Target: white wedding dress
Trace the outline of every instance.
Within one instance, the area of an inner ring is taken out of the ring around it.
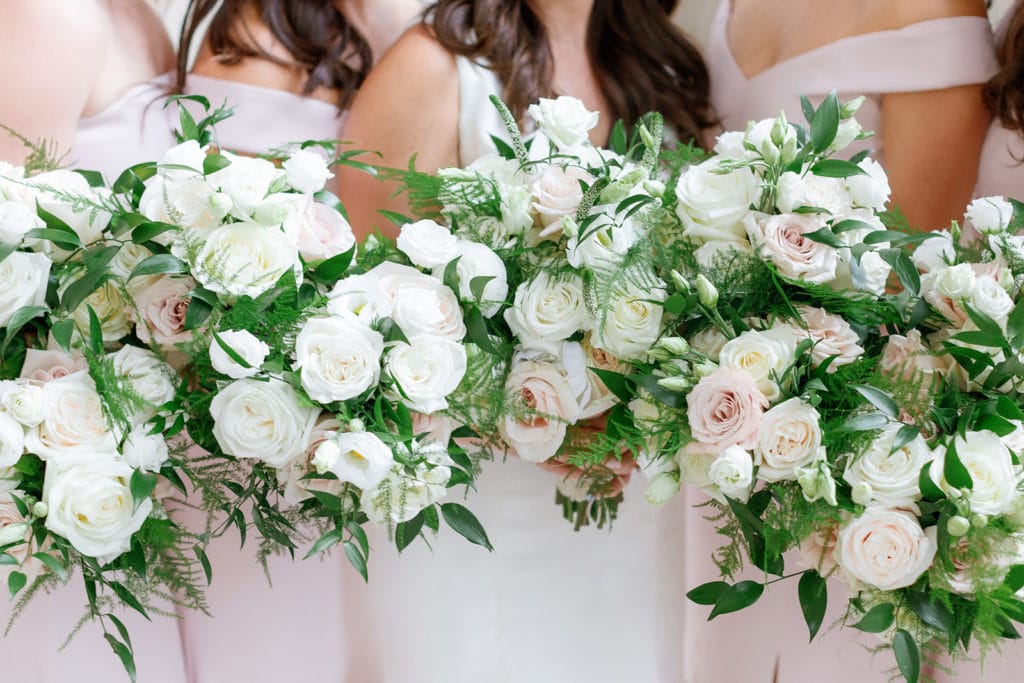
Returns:
[[[469,507],[479,517],[495,548],[494,554],[467,542],[442,523],[441,534],[428,545],[418,540],[399,557],[381,530],[374,534],[368,586],[348,579],[345,603],[350,621],[346,645],[354,658],[348,670],[360,672],[350,681],[389,683],[564,683],[675,682],[682,679],[682,621],[684,594],[682,533],[685,510],[681,499],[655,510],[645,501],[643,478],[637,474],[625,491],[626,498],[613,529],[585,528],[576,533],[554,502],[557,476],[511,457],[505,462],[485,463],[477,487],[464,501],[454,488],[448,497]],[[466,165],[494,148],[489,135],[507,138],[500,119],[487,97],[501,92],[495,75],[464,58],[457,58],[460,90],[460,165]]]

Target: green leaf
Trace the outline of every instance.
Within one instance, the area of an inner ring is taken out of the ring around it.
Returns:
[[[87,341],[92,352],[98,356],[102,355],[103,349],[103,339],[102,326],[96,313],[92,306],[87,306],[87,310],[89,319],[89,338]]]
[[[47,313],[49,309],[44,306],[25,306],[15,311],[8,322],[2,345],[0,345],[0,354],[5,353],[8,346],[15,336],[28,321],[34,318]]]
[[[471,279],[470,284],[470,291],[472,296],[475,301],[479,302],[483,301],[484,290],[489,282],[495,279],[495,276],[476,276]]]
[[[415,517],[405,522],[401,522],[396,526],[395,535],[395,541],[398,551],[401,552],[406,548],[418,537],[423,525],[425,518],[425,514],[422,509]]]
[[[447,524],[455,531],[471,542],[493,551],[493,547],[488,538],[485,531],[473,513],[463,506],[456,503],[446,503],[441,505],[441,513]]]
[[[798,584],[798,594],[802,612],[809,631],[809,640],[813,641],[823,622],[827,606],[827,587],[825,579],[820,576],[817,571],[812,569],[803,573]]]
[[[932,600],[928,594],[923,592],[912,592],[908,597],[911,610],[924,622],[944,633],[951,634],[956,626],[953,615],[947,607],[937,600]]]
[[[908,292],[913,296],[918,296],[920,292],[920,275],[916,267],[906,252],[898,249],[886,249],[879,252],[879,254],[893,269],[899,281]]]
[[[333,283],[342,278],[349,267],[355,254],[355,247],[354,247],[345,252],[331,257],[325,260],[316,267],[313,272],[314,277],[319,280]]]
[[[916,439],[920,434],[919,428],[909,425],[902,425],[895,435],[891,449],[890,454],[894,453]]]
[[[620,118],[614,125],[609,140],[609,149],[619,155],[625,155],[628,149],[628,141],[624,122]],[[514,151],[509,148],[512,153],[512,159],[515,159]]]
[[[50,326],[50,332],[53,336],[54,341],[56,341],[58,346],[63,349],[65,353],[71,353],[71,338],[75,331],[75,321],[69,318],[63,320],[59,320]]]
[[[870,431],[884,428],[890,421],[888,417],[880,413],[870,413],[855,416],[847,420],[843,425],[843,429],[850,431]]]
[[[868,633],[880,633],[889,629],[894,622],[895,614],[894,607],[890,602],[873,606],[862,618],[858,623],[853,625],[853,627]]]
[[[0,552],[0,566],[20,566],[20,560],[6,552]]]
[[[382,209],[378,209],[377,212],[396,226],[401,227],[412,222],[412,219],[402,214],[392,211]]]
[[[135,511],[147,499],[154,490],[158,482],[158,475],[147,473],[141,470],[134,470],[129,483],[129,488],[133,498]]]
[[[27,576],[23,573],[19,571],[12,571],[8,577],[8,586],[10,595],[12,598],[27,584]]]
[[[136,226],[132,232],[132,241],[137,244],[143,244],[166,232],[179,229],[178,226],[172,224],[159,222],[145,222]]]
[[[467,336],[470,341],[478,346],[485,352],[497,356],[499,352],[495,347],[490,338],[489,332],[487,328],[486,321],[477,309],[473,309],[470,313],[466,315],[464,320],[467,330]]]
[[[838,234],[849,231],[856,230],[874,230],[875,226],[867,222],[855,219],[845,219],[831,225],[834,233]]]
[[[629,403],[632,399],[635,392],[631,389],[631,385],[628,377],[616,372],[592,367],[588,369],[599,378],[610,392],[622,403]]]
[[[806,121],[809,123],[813,120],[814,116],[815,110],[811,102],[805,95],[800,95],[800,101],[801,109]]]
[[[1024,587],[1024,565],[1015,565],[1010,569],[1004,582],[1011,592],[1015,593]]]
[[[688,599],[697,604],[710,606],[715,604],[726,590],[732,588],[729,583],[722,581],[715,581],[703,584],[689,591],[686,595]]]
[[[218,345],[228,356],[235,363],[246,369],[251,369],[252,365],[228,344],[227,344],[217,332],[213,332],[212,335]]]
[[[985,313],[965,302],[965,308],[971,320],[976,324],[980,331],[995,336],[1003,336],[1003,331],[999,324],[993,319]]]
[[[899,406],[891,396],[883,390],[869,385],[855,384],[850,386],[881,412],[891,418],[896,418],[899,414]]]
[[[354,521],[348,521],[346,524],[346,528],[358,544],[364,556],[368,558],[370,551],[369,541],[367,535],[362,526]]]
[[[364,582],[368,582],[368,571],[365,559],[358,548],[350,541],[343,541],[343,547],[346,555],[350,563],[360,574],[363,578]]]
[[[836,93],[834,90],[822,103],[817,109],[810,121],[810,132],[811,144],[815,151],[819,153],[825,152],[836,138],[840,117],[840,109]]]
[[[204,158],[203,165],[203,175],[209,175],[231,165],[231,161],[227,158],[220,154],[209,154]]]
[[[1024,420],[1024,411],[1010,398],[1004,395],[1000,395],[997,400],[996,407],[997,413],[1008,420]]]
[[[1018,338],[1024,335],[1024,304],[1020,304],[1015,306],[1014,310],[1010,314],[1007,320],[1007,334],[1012,338]]]
[[[671,315],[679,315],[688,309],[688,302],[686,297],[678,293],[673,293],[662,304],[663,308]]]
[[[210,303],[192,293],[183,325],[183,330],[194,330],[203,324],[211,315],[213,308]]]
[[[202,566],[207,583],[207,585],[211,585],[213,573],[211,564],[205,550],[198,544],[193,547],[193,551],[201,565]]]
[[[882,230],[876,230],[864,236],[862,241],[864,244],[875,245],[901,240],[907,236],[903,233],[894,231]]]
[[[865,174],[864,170],[857,165],[849,161],[834,159],[827,159],[815,163],[811,168],[811,173],[820,177],[839,178],[847,178]]]
[[[344,534],[343,530],[339,528],[335,528],[329,530],[320,536],[307,553],[304,558],[305,559],[321,553],[342,541]]]
[[[128,629],[121,620],[112,614],[106,614],[106,618],[110,620],[118,631],[124,643],[130,648],[132,648],[131,638]]]
[[[121,246],[103,245],[90,248],[83,253],[83,261],[86,266],[87,270],[93,271],[105,269],[121,249]]]
[[[1017,426],[1011,422],[997,415],[987,414],[980,417],[974,425],[974,429],[978,431],[987,430],[992,432],[1001,437],[1005,437],[1017,430]]]
[[[817,230],[802,235],[804,237],[813,241],[827,245],[837,249],[843,248],[846,246],[834,233],[829,227],[823,227]]]
[[[48,568],[62,583],[66,582],[68,577],[67,570],[63,563],[57,558],[45,552],[38,552],[33,554],[33,557],[38,560]]]
[[[324,491],[312,490],[308,492],[329,512],[337,512],[341,511],[343,503],[342,499],[338,496]]]
[[[110,585],[119,598],[128,606],[135,610],[144,616],[147,620],[151,620],[148,614],[142,605],[130,590],[118,582],[111,582]]]
[[[114,652],[118,657],[129,676],[131,682],[136,683],[137,679],[137,675],[136,668],[132,651],[128,646],[121,642],[112,634],[108,633],[104,633],[104,637],[111,646]]]
[[[940,500],[945,497],[944,493],[932,479],[930,472],[933,462],[928,462],[922,468],[919,478],[919,488],[925,501],[935,501]]]
[[[973,488],[973,480],[969,472],[960,459],[957,452],[955,444],[955,440],[951,440],[946,449],[943,467],[943,475],[947,483],[954,488],[972,490]]]
[[[128,280],[138,277],[162,274],[184,274],[189,272],[187,264],[172,254],[157,254],[148,257],[136,266],[130,275]]]
[[[917,683],[920,676],[920,654],[918,646],[912,635],[904,629],[898,629],[893,640],[893,645],[898,666],[907,683]]]
[[[65,290],[62,296],[61,306],[63,310],[69,313],[75,311],[78,307],[89,295],[107,282],[111,277],[110,273],[97,271],[87,273],[77,280],[71,283]]]
[[[737,611],[748,607],[756,602],[762,596],[765,586],[757,581],[740,581],[723,592],[719,597],[708,618],[709,621],[720,615]]]

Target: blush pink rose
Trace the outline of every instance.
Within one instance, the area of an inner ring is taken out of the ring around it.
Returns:
[[[138,293],[134,299],[135,303],[136,333],[142,342],[162,346],[176,345],[190,341],[193,333],[183,329],[190,301],[190,294],[196,287],[195,281],[189,277],[178,277],[162,276]]]
[[[580,181],[589,184],[594,182],[594,177],[578,166],[548,166],[540,176],[530,187],[530,191],[533,195],[533,208],[537,213],[537,218],[543,228],[540,233],[540,238],[555,235],[561,231],[561,219],[576,212],[583,198],[583,188]]]
[[[580,414],[580,408],[574,390],[560,368],[550,363],[530,361],[521,361],[513,367],[506,381],[506,391],[515,403],[512,413],[503,419],[499,425],[499,431],[503,439],[520,458],[529,462],[540,462],[551,458],[559,449],[565,437],[568,425],[576,422]]]
[[[354,246],[356,241],[350,225],[337,210],[318,202],[312,202],[304,218],[302,228],[297,235],[297,246],[302,258],[309,262],[323,260],[348,251]]]
[[[540,468],[560,476],[559,490],[565,495],[575,500],[584,500],[588,498],[613,498],[619,495],[630,480],[632,474],[637,468],[637,464],[631,452],[627,450],[617,456],[609,455],[602,464],[585,470],[568,463],[570,453],[561,454],[536,465]],[[569,432],[569,446],[577,449],[587,447],[597,435],[604,433],[606,426],[606,416],[600,416],[575,425]]]
[[[69,355],[58,349],[50,350],[28,349],[20,376],[38,384],[44,384],[52,380],[67,376],[88,368],[87,362],[82,354],[76,351],[73,355]]]
[[[412,427],[413,433],[422,444],[436,444],[447,448],[452,434],[458,426],[458,422],[452,418],[439,413],[428,414],[412,412]]]
[[[837,564],[833,555],[838,539],[838,527],[827,529],[811,533],[801,541],[797,549],[800,564],[809,569],[814,569],[822,576],[827,577],[834,573],[837,568]]]
[[[762,417],[769,404],[768,400],[758,388],[753,379],[745,371],[727,368],[718,368],[698,382],[687,396],[688,409],[687,413],[692,435],[699,442],[721,449],[736,445],[748,450],[752,449],[756,444]]]
[[[919,330],[909,330],[906,336],[895,334],[889,335],[879,363],[880,370],[887,376],[909,381],[922,377],[927,380],[937,375],[941,376],[950,370],[950,357],[937,355],[924,344]]]
[[[829,358],[833,358],[827,369],[829,373],[835,372],[838,367],[856,362],[864,354],[864,350],[859,344],[859,337],[846,320],[821,308],[805,306],[799,309],[802,318],[808,329],[797,329],[798,336],[810,338],[814,343],[811,354],[815,367],[819,366]]]
[[[862,514],[849,520],[839,531],[834,553],[835,560],[846,574],[852,585],[859,581],[882,590],[894,590],[912,585],[931,565],[936,553],[936,527],[922,528],[917,517],[906,511],[881,508],[870,508]]]
[[[839,254],[835,248],[808,238],[804,235],[818,230],[825,225],[819,217],[809,214],[784,214],[761,217],[747,229],[753,244],[760,245],[761,252],[769,258],[784,276],[818,284],[828,283],[835,279]]]

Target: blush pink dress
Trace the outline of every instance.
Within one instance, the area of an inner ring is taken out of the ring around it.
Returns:
[[[87,611],[87,600],[80,576],[75,575],[68,584],[49,594],[38,594],[14,623],[8,635],[2,638],[2,629],[9,621],[12,607],[5,594],[0,600],[0,666],[3,680],[21,683],[108,683],[128,680],[120,662],[103,638],[102,629],[93,622],[87,623],[64,650],[57,651]],[[173,122],[161,107],[172,83],[168,74],[133,87],[111,105],[94,115],[80,120],[72,150],[65,161],[69,167],[99,170],[111,183],[122,170],[136,163],[157,159],[175,143],[172,133]],[[133,611],[117,611],[116,615],[129,627],[134,647],[139,680],[155,683],[185,683],[185,663],[178,632],[179,624],[174,618],[154,615],[151,623]]]
[[[1024,200],[1024,141],[1024,132],[1006,128],[999,119],[994,119],[991,124],[983,146],[980,161],[975,196],[980,197],[1000,195],[1006,197]],[[1004,19],[1000,32],[1006,29],[1006,25],[1016,12],[1024,11],[1024,4],[1018,1]]]
[[[849,155],[870,147],[875,158],[884,163],[885,143],[881,136],[881,99],[883,94],[933,90],[986,82],[996,71],[991,29],[986,18],[962,17],[924,21],[901,29],[875,32],[845,38],[783,61],[747,79],[730,49],[726,33],[732,2],[723,0],[710,28],[705,57],[711,74],[713,104],[725,130],[744,130],[749,121],[776,116],[782,109],[791,121],[804,123],[798,98],[802,93],[817,103],[835,88],[843,100],[863,94],[866,99],[857,116],[864,129],[876,131],[876,136],[847,147]],[[795,578],[772,585],[757,604],[737,614],[728,614],[706,623],[709,608],[689,604],[686,611],[684,653],[687,683],[719,682],[768,683],[885,683],[895,663],[891,651],[873,656],[868,650],[880,642],[853,629],[828,628],[842,618],[846,600],[846,587],[836,580],[829,584],[829,609],[821,632],[811,645],[799,607]],[[686,518],[686,582],[689,587],[718,577],[708,556],[723,541],[695,509]],[[794,558],[787,557],[787,571],[798,570]]]
[[[193,612],[181,613],[181,641],[188,661],[188,683],[206,683],[294,681],[342,681],[349,656],[343,619],[343,581],[348,577],[362,580],[349,569],[342,553],[302,561],[302,549],[294,561],[288,556],[274,556],[268,560],[271,584],[255,556],[254,531],[241,551],[236,530],[212,542],[208,550],[215,577],[206,594],[212,617]],[[297,141],[338,138],[340,130],[339,111],[333,104],[277,90],[192,74],[188,77],[186,92],[207,96],[215,107],[225,101],[237,109],[234,117],[217,125],[217,137],[222,148],[253,155]],[[199,525],[203,516],[193,511],[175,516]]]

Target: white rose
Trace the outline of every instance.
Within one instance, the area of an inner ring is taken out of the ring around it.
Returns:
[[[758,246],[762,255],[770,259],[784,276],[818,284],[828,283],[835,278],[840,253],[833,247],[810,239],[803,235],[822,229],[824,223],[820,217],[809,214],[784,214],[759,217],[749,213],[744,223],[751,243]]]
[[[0,412],[0,468],[13,467],[25,452],[25,431],[23,426],[9,414],[5,412]]]
[[[301,193],[312,194],[324,188],[326,181],[334,176],[322,154],[310,149],[301,149],[291,154],[282,164],[287,183],[294,189]]]
[[[965,220],[970,222],[979,233],[988,234],[1005,231],[1013,217],[1013,206],[1001,196],[993,196],[973,200],[968,206],[965,213]]]
[[[415,265],[425,268],[436,268],[444,266],[457,256],[456,250],[458,238],[451,234],[450,229],[431,220],[422,220],[402,226],[396,245]]]
[[[347,400],[358,396],[378,383],[380,375],[380,361],[383,350],[383,338],[381,334],[350,318],[331,316],[310,319],[304,324],[295,341],[295,367],[301,370],[302,386],[312,400],[325,403]]]
[[[873,159],[865,158],[858,165],[864,172],[863,174],[855,175],[845,179],[846,188],[854,205],[876,211],[884,211],[888,202],[891,192],[887,176],[881,165]]]
[[[332,438],[328,438],[317,447],[312,463],[321,472],[331,471],[343,482],[350,482],[362,490],[371,489],[377,486],[391,470],[394,460],[391,449],[377,436],[369,432],[346,432],[337,434]]]
[[[319,409],[300,405],[297,395],[290,385],[279,381],[261,382],[251,379],[239,379],[229,384],[212,399],[209,410],[214,420],[213,434],[224,453],[239,458],[252,458],[263,461],[274,467],[282,467],[303,453],[319,413]]]
[[[931,232],[932,237],[919,244],[910,256],[915,266],[923,272],[927,273],[944,269],[956,261],[956,254],[952,236],[948,230]]]
[[[738,446],[729,446],[711,463],[708,473],[710,480],[725,496],[744,502],[748,500],[753,482],[753,463],[750,453]]]
[[[834,291],[841,292],[853,289],[871,294],[875,296],[880,296],[884,293],[891,271],[891,267],[877,252],[869,251],[861,255],[859,268],[848,258],[844,257],[838,265],[835,279],[828,284]],[[852,269],[856,269],[860,275],[857,279],[853,278]]]
[[[811,174],[803,175],[787,171],[780,176],[777,188],[777,208],[784,213],[792,213],[802,207],[811,207],[824,209],[834,216],[844,216],[850,212],[850,197],[841,179],[822,177]]]
[[[880,508],[870,508],[861,515],[850,520],[840,528],[833,557],[842,570],[851,578],[882,590],[893,590],[910,586],[930,567],[936,552],[936,526],[924,530],[915,516],[907,512]]]
[[[18,382],[3,382],[4,388],[0,390],[0,404],[7,413],[25,427],[34,427],[45,419],[47,409],[45,393],[41,387],[24,381]]]
[[[151,351],[137,347],[128,345],[107,356],[112,360],[115,371],[128,380],[135,394],[148,404],[148,408],[142,408],[134,418],[136,422],[145,421],[154,415],[159,407],[172,400],[175,394],[176,375],[172,369]]]
[[[885,428],[881,433],[861,455],[848,463],[843,478],[852,486],[867,484],[870,488],[872,501],[889,508],[907,508],[920,499],[919,479],[922,468],[932,459],[931,451],[920,435],[894,451],[893,446],[899,426],[895,425]]]
[[[307,262],[320,261],[351,250],[356,242],[350,226],[344,217],[335,209],[316,201],[309,195],[275,193],[263,200],[255,209],[254,216],[257,222],[266,227],[280,227],[291,242]]]
[[[233,204],[233,213],[241,220],[248,219],[258,203],[268,195],[271,185],[277,178],[280,172],[272,163],[264,159],[239,156],[228,152],[221,153],[231,164],[207,176],[207,180],[218,188],[230,198]]]
[[[245,296],[255,297],[273,287],[286,271],[293,270],[297,280],[301,279],[301,266],[296,249],[280,229],[268,228],[254,222],[242,222],[223,226],[213,231],[198,250],[193,267],[194,276],[198,282],[210,290],[230,298]]]
[[[659,337],[664,309],[660,303],[666,296],[665,290],[658,288],[642,290],[631,286],[614,300],[606,314],[603,325],[594,331],[592,344],[607,351],[617,358],[625,360],[636,360],[644,358]]]
[[[472,291],[473,280],[478,277],[491,277],[484,286],[480,300],[482,313],[486,318],[494,317],[508,296],[508,287],[507,274],[504,262],[488,247],[480,243],[459,239],[456,245],[454,258],[459,257],[456,267],[459,283],[460,297],[465,301],[477,301]],[[433,273],[438,279],[442,279],[444,268],[439,266]]]
[[[112,453],[116,450],[117,440],[111,432],[102,409],[102,402],[93,382],[86,371],[81,371],[50,381],[43,387],[47,412],[44,420],[26,433],[26,450],[37,455],[42,459],[58,461],[67,457],[70,451],[80,448],[97,452]]]
[[[398,385],[401,393],[393,398],[406,404],[409,409],[424,413],[431,413],[446,409],[448,405],[446,397],[458,387],[466,371],[467,358],[465,347],[461,344],[447,339],[422,334],[411,337],[408,344],[403,342],[396,343],[388,352],[385,361],[386,369]]]
[[[121,452],[122,460],[133,468],[153,473],[159,472],[162,466],[169,458],[169,446],[161,433],[149,434],[150,428],[144,425],[137,425],[131,430],[122,446]]]
[[[169,149],[165,152],[158,165],[158,174],[172,176],[178,174],[195,175],[187,170],[180,168],[171,168],[175,166],[190,169],[196,173],[201,173],[207,155],[205,150],[200,147],[197,140],[188,140]]]
[[[814,343],[811,352],[814,365],[818,367],[828,359],[832,359],[827,371],[833,373],[839,367],[856,362],[863,356],[864,350],[859,344],[859,337],[847,321],[840,316],[829,313],[821,308],[801,306],[799,311],[807,329],[794,328],[799,338],[807,335]]]
[[[515,364],[507,376],[505,388],[517,407],[499,423],[499,432],[507,444],[512,447],[520,458],[529,462],[541,462],[550,458],[558,451],[565,437],[567,425],[575,423],[579,416],[580,408],[572,386],[559,367],[549,363],[530,361],[522,361]]]
[[[0,201],[0,243],[11,245],[20,245],[25,234],[31,230],[45,228],[45,224],[30,208],[19,202],[13,201]]]
[[[504,311],[505,318],[514,335],[524,346],[545,350],[573,335],[585,325],[587,316],[582,281],[578,276],[569,276],[553,279],[545,272],[540,272],[536,278],[519,286],[516,291],[513,305]]]
[[[461,307],[455,294],[437,278],[424,274],[413,268],[393,263],[384,263],[371,270],[369,274],[379,278],[383,290],[389,297],[391,304],[391,318],[407,336],[423,333],[444,337],[457,341],[461,340],[466,334]]]
[[[718,135],[713,150],[716,155],[724,158],[741,160],[746,159],[752,156],[750,152],[743,146],[747,135],[742,131],[727,131]]]
[[[346,277],[337,283],[328,295],[329,299],[327,306],[328,313],[339,316],[351,315],[368,326],[391,315],[391,301],[377,277],[370,274],[360,274]]]
[[[804,467],[819,458],[822,438],[819,413],[814,407],[797,398],[791,398],[773,407],[764,414],[758,434],[758,439],[753,451],[754,461],[758,466],[758,478],[768,482],[796,479],[796,468]]]
[[[217,192],[216,188],[200,175],[191,175],[179,171],[172,175],[158,175],[149,180],[139,202],[139,212],[151,220],[170,224],[201,231],[205,233],[222,224],[231,204],[230,199]],[[172,236],[166,233],[155,238],[164,244]]]
[[[614,219],[614,207],[595,207],[596,219],[585,228],[569,238],[566,247],[566,259],[573,268],[613,268],[622,262],[627,252],[634,246],[641,236],[641,227],[630,217],[620,223]]]
[[[976,309],[992,318],[1001,325],[1005,325],[1009,315],[1014,309],[1015,305],[1013,300],[1003,287],[992,277],[987,275],[982,275],[976,277],[970,296],[970,303]]]
[[[105,343],[116,342],[129,334],[133,326],[128,315],[129,311],[129,305],[123,294],[121,289],[115,281],[111,280],[102,285],[90,294],[71,314],[78,330],[88,330],[90,325],[89,308],[91,307],[96,314],[101,326],[102,338]]]
[[[16,252],[10,254],[0,262],[0,327],[7,326],[15,312],[25,306],[45,306],[45,298],[51,264],[49,257],[41,253]]]
[[[1018,420],[1009,420],[1015,427],[1014,431],[1002,437],[1004,443],[1011,452],[1019,456],[1024,454],[1024,423]]]
[[[678,201],[676,212],[683,224],[685,236],[699,242],[717,240],[739,242],[745,241],[744,216],[748,213],[750,205],[758,200],[759,192],[757,179],[749,168],[743,167],[725,174],[713,172],[718,168],[718,160],[711,159],[689,168],[681,175],[675,190]]]
[[[559,150],[566,150],[582,145],[589,140],[589,131],[597,125],[599,118],[599,112],[589,111],[581,100],[567,96],[560,96],[555,99],[542,98],[535,104],[529,106],[527,112],[547,138],[552,141]]]
[[[957,456],[968,472],[973,482],[972,490],[963,492],[972,513],[993,516],[1001,515],[1010,511],[1017,496],[1018,475],[1010,451],[998,435],[988,431],[967,431],[964,437],[956,436],[954,442]],[[931,469],[932,479],[946,492],[954,492],[954,488],[946,480],[944,474],[946,447],[940,445],[935,451],[935,461]]]
[[[245,367],[231,358],[221,345],[216,338],[211,338],[209,353],[211,364],[215,370],[233,379],[239,379],[252,376],[258,373],[270,350],[268,345],[246,330],[228,330],[217,333],[221,341],[245,361],[250,367]]]
[[[710,466],[717,459],[718,454],[694,447],[693,443],[679,450],[675,456],[680,468],[680,477],[682,481],[690,485],[698,487],[707,492],[721,502],[724,502],[721,493],[711,479],[709,474]]]
[[[583,189],[581,182],[591,184],[594,180],[593,176],[584,169],[574,166],[548,165],[530,188],[533,198],[533,206],[544,229],[540,232],[541,237],[555,236],[561,229],[561,222],[563,218],[574,214],[583,198]]]
[[[76,202],[68,201],[67,196],[86,199],[98,199],[98,194],[109,191],[91,188],[83,175],[69,170],[61,169],[36,175],[30,178],[23,190],[25,199],[30,207],[38,202],[39,207],[60,219],[77,234],[82,244],[87,246],[101,239],[103,230],[110,221],[110,213]],[[53,246],[53,253],[64,258],[71,253]]]
[[[935,281],[935,289],[939,294],[955,301],[966,299],[970,297],[975,285],[976,276],[970,264],[962,263],[943,269]]]
[[[719,355],[719,365],[724,368],[730,368],[744,371],[752,378],[760,391],[771,401],[776,401],[780,394],[780,390],[776,381],[794,361],[796,337],[791,328],[787,326],[780,326],[766,331],[748,330],[724,344]]]
[[[689,340],[692,349],[704,355],[713,360],[718,358],[723,347],[729,341],[721,331],[717,328],[712,326],[704,329],[691,336]]]
[[[66,467],[47,467],[42,500],[49,506],[45,525],[50,531],[67,539],[77,551],[88,557],[96,557],[102,565],[107,563],[130,549],[132,535],[140,529],[152,509],[152,501],[147,498],[136,505],[128,486],[134,470],[128,465],[103,454],[89,455]]]

